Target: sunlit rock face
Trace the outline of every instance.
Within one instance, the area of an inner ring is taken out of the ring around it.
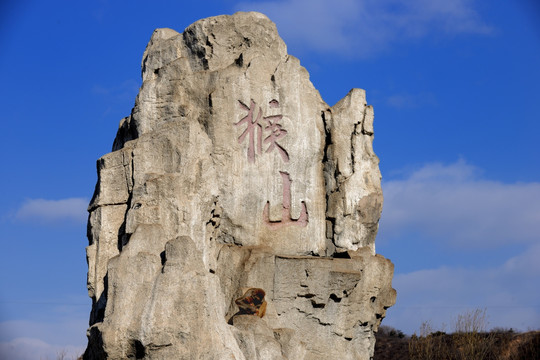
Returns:
[[[93,302],[85,359],[371,359],[374,347],[374,336],[387,308],[395,303],[395,291],[391,286],[393,264],[375,253],[374,243],[382,207],[381,176],[373,149],[373,108],[367,105],[364,90],[354,89],[332,108],[327,105],[309,80],[309,73],[289,54],[273,23],[261,13],[238,13],[199,20],[180,33],[170,29],[155,30],[141,60],[143,83],[130,116],[122,120],[111,152],[98,160],[98,183],[89,208],[88,289]]]

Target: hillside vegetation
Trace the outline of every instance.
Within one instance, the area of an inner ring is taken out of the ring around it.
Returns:
[[[453,333],[448,334],[442,331],[435,331],[427,322],[423,323],[418,333],[408,337],[400,331],[387,326],[381,326],[376,336],[376,342],[374,360],[540,360],[540,331],[531,331],[523,333],[516,332],[511,329],[494,329],[490,331],[485,331],[486,319],[485,310],[477,310],[458,316]]]

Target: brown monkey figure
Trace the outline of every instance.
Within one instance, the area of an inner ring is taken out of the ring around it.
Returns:
[[[243,314],[256,315],[262,318],[265,314],[267,303],[264,299],[265,293],[263,289],[257,288],[249,288],[244,294],[243,296],[235,300],[236,305],[240,308],[238,314]]]

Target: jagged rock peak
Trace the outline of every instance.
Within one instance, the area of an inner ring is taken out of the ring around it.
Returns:
[[[396,300],[391,284],[393,264],[376,253],[374,244],[382,207],[381,177],[373,147],[373,108],[367,104],[364,90],[354,89],[332,108],[327,105],[309,80],[309,73],[288,52],[274,25],[265,15],[251,12],[203,19],[189,26],[182,34],[170,29],[155,30],[142,58],[143,83],[130,115],[122,120],[111,152],[98,160],[98,182],[89,208],[88,287],[93,303],[85,359],[329,359],[368,359],[373,355],[374,334],[388,307]]]

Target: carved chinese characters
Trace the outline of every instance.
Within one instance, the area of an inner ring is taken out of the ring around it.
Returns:
[[[282,178],[283,186],[282,218],[281,221],[271,221],[269,217],[269,210],[270,202],[267,202],[264,208],[263,215],[263,220],[266,225],[272,229],[276,229],[287,225],[306,226],[308,222],[308,216],[306,204],[302,200],[302,208],[300,216],[297,220],[293,220],[291,216],[291,192],[290,188],[292,182],[288,173],[283,172],[279,171]]]
[[[256,154],[255,147],[255,135],[257,135],[257,154],[261,156],[263,144],[268,145],[266,153],[270,152],[275,149],[279,152],[284,162],[289,162],[289,156],[287,151],[276,141],[286,136],[287,132],[279,122],[282,118],[282,115],[277,115],[267,116],[262,118],[262,110],[260,106],[257,115],[254,119],[255,103],[252,99],[249,107],[239,100],[239,103],[242,108],[248,111],[247,115],[235,124],[237,126],[246,124],[244,132],[238,138],[238,142],[241,143],[248,137],[248,161],[254,163]],[[271,107],[279,107],[277,100],[273,100],[269,103]],[[269,135],[263,140],[263,130],[268,130]]]
[[[284,163],[289,163],[289,155],[287,151],[278,141],[287,135],[287,131],[280,122],[283,118],[283,115],[278,115],[262,116],[262,109],[259,105],[257,115],[255,115],[256,109],[256,103],[251,99],[249,107],[239,100],[240,107],[248,112],[246,115],[233,125],[240,126],[245,126],[244,130],[238,138],[238,142],[241,144],[247,141],[247,152],[248,162],[254,163],[257,155],[277,151]],[[277,229],[286,226],[292,225],[304,227],[308,224],[308,217],[307,206],[303,200],[301,204],[301,213],[298,219],[294,220],[291,216],[291,185],[292,181],[289,174],[283,171],[279,171],[282,179],[283,194],[282,203],[282,218],[278,221],[274,221],[270,220],[270,202],[268,201],[265,206],[263,212],[263,223],[271,229]],[[270,108],[279,108],[279,102],[274,99],[269,102]],[[267,146],[266,147],[263,153],[263,146]]]
[[[239,102],[241,107],[248,111],[248,114],[238,122],[234,124],[237,126],[245,124],[246,126],[245,130],[238,138],[238,142],[241,143],[245,140],[246,136],[248,137],[248,158],[249,162],[255,162],[255,130],[257,133],[257,143],[258,149],[257,153],[260,154],[262,153],[262,125],[260,121],[262,114],[262,112],[260,108],[256,119],[254,121],[254,116],[255,104],[253,100],[251,100],[250,108],[240,101]]]

